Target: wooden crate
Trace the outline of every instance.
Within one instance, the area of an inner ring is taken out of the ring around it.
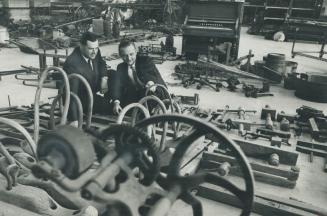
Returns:
[[[29,8],[29,0],[4,0],[3,2],[3,6],[9,8]]]
[[[50,7],[51,5],[51,1],[49,0],[30,0],[30,6],[35,8]]]

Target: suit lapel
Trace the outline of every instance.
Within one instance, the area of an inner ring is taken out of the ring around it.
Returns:
[[[80,74],[85,78],[86,78],[90,85],[92,89],[94,89],[96,84],[92,78],[94,72],[93,72],[91,67],[85,59],[82,54],[79,48],[78,47],[78,51],[80,62],[80,71],[76,72]],[[93,62],[92,63],[95,68],[96,66],[96,65],[93,60]]]

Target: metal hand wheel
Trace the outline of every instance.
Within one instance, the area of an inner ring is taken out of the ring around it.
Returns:
[[[250,215],[254,197],[254,178],[249,164],[244,154],[235,143],[218,129],[207,123],[195,118],[178,115],[161,115],[159,116],[154,116],[137,123],[136,126],[142,128],[154,124],[175,121],[181,122],[185,124],[189,124],[192,128],[192,132],[177,143],[175,152],[170,162],[166,176],[160,175],[157,180],[158,184],[164,189],[169,191],[167,196],[159,201],[150,211],[149,215],[166,215],[161,212],[167,212],[176,199],[180,199],[192,206],[194,215],[198,216],[202,215],[202,203],[192,195],[190,191],[200,184],[206,182],[220,186],[230,191],[239,198],[243,205],[241,216]],[[182,164],[185,154],[189,149],[192,143],[204,135],[209,135],[222,143],[227,144],[238,160],[241,169],[245,180],[245,190],[243,190],[231,182],[224,178],[210,173],[196,174],[188,176],[181,176],[181,170]]]

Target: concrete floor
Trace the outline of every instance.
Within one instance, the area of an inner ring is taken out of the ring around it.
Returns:
[[[241,105],[247,109],[255,109],[259,115],[263,107],[267,104],[279,111],[284,111],[287,113],[295,113],[295,109],[303,105],[311,106],[322,110],[327,114],[327,104],[309,102],[299,99],[294,96],[294,91],[287,90],[279,86],[272,86],[271,90],[276,95],[273,97],[265,97],[256,99],[244,97],[243,93],[239,92],[231,92],[224,90],[217,92],[204,88],[200,90],[193,88],[186,89],[178,85],[172,85],[169,88],[170,92],[177,94],[192,95],[197,92],[200,96],[200,107],[214,110],[228,105],[232,108],[237,108]],[[308,163],[308,155],[300,154],[298,161],[298,166],[302,169],[295,189],[287,189],[256,182],[256,191],[261,191],[267,193],[277,194],[285,198],[292,197],[302,201],[308,202],[321,207],[325,207],[327,200],[327,183],[326,185],[327,173],[322,172],[323,162],[323,158],[315,157],[314,163]],[[251,48],[255,56],[253,60],[261,60],[264,55],[274,52],[286,54],[287,58],[291,59],[291,42],[279,42],[269,41],[260,36],[249,35],[245,33],[246,29],[243,27],[241,36],[239,56],[246,55]],[[28,105],[33,103],[36,88],[32,87],[24,86],[12,76],[7,76],[2,78],[0,85],[0,107],[8,106],[8,94],[10,97],[11,105]],[[21,65],[25,65],[38,67],[38,56],[26,54],[20,52],[18,48],[1,48],[0,53],[0,71],[19,69]],[[303,72],[313,72],[327,73],[326,69],[327,63],[297,56],[294,60],[299,63],[298,71]],[[171,75],[175,66],[179,62],[167,61],[157,66],[165,80],[169,83],[180,83]],[[217,203],[210,201],[204,202],[205,210],[205,215],[217,215]],[[320,46],[318,44],[302,43],[296,44],[296,49],[307,50],[319,50]],[[117,44],[113,44],[101,47],[102,55],[110,55],[117,52]],[[183,204],[178,204],[178,208],[174,208],[175,215],[189,215],[189,209]],[[57,92],[46,88],[42,95],[42,100],[47,102],[47,98],[56,94]],[[232,208],[224,208],[220,209],[221,205],[219,205],[219,209],[220,215],[237,215],[235,214],[230,214]],[[175,44],[177,48],[177,53],[181,53],[181,37],[175,37]],[[111,67],[115,69],[120,60],[108,62]],[[143,43],[160,43],[156,42],[148,41]]]

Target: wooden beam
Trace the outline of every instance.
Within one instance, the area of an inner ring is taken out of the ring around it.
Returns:
[[[245,154],[247,156],[257,158],[270,156],[271,154],[275,153],[279,155],[280,163],[288,165],[295,166],[297,162],[298,154],[298,153],[293,150],[284,149],[274,146],[270,146],[245,140],[243,139],[233,138],[233,141],[240,146],[240,147]],[[222,143],[217,138],[213,136],[207,135],[206,138],[215,142],[220,143]]]
[[[294,188],[296,185],[296,181],[286,179],[286,178],[271,174],[258,171],[254,170],[252,170],[254,175],[255,180],[258,181],[265,183],[282,187],[290,188]],[[203,167],[207,167],[212,170],[213,166],[215,168],[219,167],[221,163],[219,163],[211,161],[203,160],[200,165],[203,169]],[[234,166],[230,168],[230,174],[236,176],[241,177],[244,175],[239,167],[240,166]],[[205,168],[203,171],[206,172]]]
[[[278,167],[267,164],[256,162],[252,160],[253,161],[250,161],[251,168],[256,171],[263,172],[269,174],[278,176],[286,178],[286,179],[294,181],[298,179],[299,175],[299,169],[293,167],[285,168],[285,166],[278,166]],[[235,157],[217,153],[204,152],[202,156],[202,160],[209,160],[220,163],[227,162],[228,162],[233,165],[238,163]]]
[[[255,143],[245,140],[238,139],[234,139],[234,140],[240,147],[246,155],[251,157],[272,155],[270,154],[274,153],[278,154],[280,159],[280,163],[289,165],[294,166],[296,165],[298,157],[298,153],[292,150],[288,150],[279,148],[274,146],[270,146],[257,143]]]
[[[255,195],[253,207],[252,212],[262,215],[272,215],[295,216],[327,216],[327,210],[323,209],[305,203],[293,201],[288,201],[282,198],[278,198],[268,195],[269,196],[261,195]],[[197,195],[214,201],[223,203],[237,207],[242,208],[242,203],[238,199],[238,198],[216,186],[206,183],[199,185]]]

